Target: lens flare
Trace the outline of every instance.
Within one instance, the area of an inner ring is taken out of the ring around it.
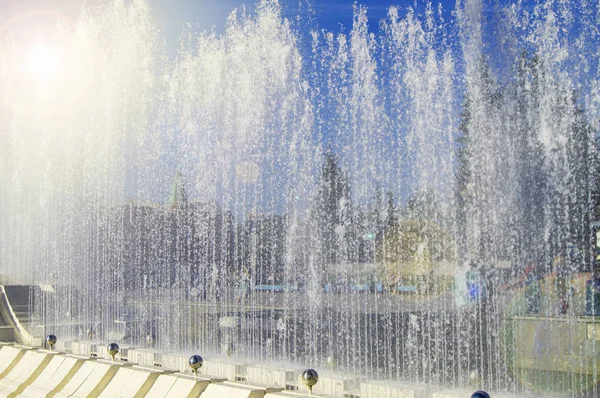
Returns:
[[[52,47],[36,44],[29,52],[27,60],[29,73],[35,78],[44,81],[46,81],[56,77],[59,69],[59,60],[58,51]]]

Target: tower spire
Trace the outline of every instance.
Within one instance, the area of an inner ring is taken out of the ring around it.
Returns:
[[[187,204],[187,195],[185,189],[183,177],[181,173],[177,170],[173,181],[171,187],[171,192],[170,197],[168,203],[170,207]]]

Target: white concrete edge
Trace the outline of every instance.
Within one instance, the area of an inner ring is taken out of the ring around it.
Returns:
[[[18,343],[32,347],[39,345],[40,344],[35,344],[35,339],[20,323],[14,312],[6,294],[5,290],[4,285],[0,285],[0,311],[3,317],[8,324],[14,328],[14,333],[15,339]]]

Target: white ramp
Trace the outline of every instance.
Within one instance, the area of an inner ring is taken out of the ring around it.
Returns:
[[[45,390],[42,388],[45,384],[49,382],[62,366],[67,357],[63,355],[54,355],[48,364],[43,370],[39,376],[28,386],[21,392],[20,397],[32,397],[41,396],[46,394],[50,392],[52,388]]]
[[[129,368],[131,367],[123,368],[125,367],[119,369],[114,377],[98,397],[101,398],[118,398],[133,397],[137,395],[148,380],[154,375],[152,378],[156,378],[158,375],[156,371],[148,370],[139,367]]]
[[[0,350],[0,374],[2,374],[12,363],[19,354],[23,355],[25,351],[24,349],[12,346],[4,345]]]
[[[160,375],[155,382],[149,391],[145,398],[164,398],[169,392],[175,383],[178,378],[172,375]]]
[[[110,382],[102,392],[99,396],[99,398],[111,398],[118,397],[122,389],[124,389],[130,379],[134,373],[134,370],[130,368],[120,368]],[[137,393],[137,389],[129,396],[133,397]]]
[[[62,363],[56,372],[46,381],[38,388],[51,392],[60,387],[61,383],[68,382],[84,363],[83,359],[78,359],[73,357],[67,356]]]
[[[201,393],[204,398],[203,393],[210,384],[210,380],[200,377],[195,378],[191,376],[183,375],[160,375],[148,393],[145,398],[165,398],[198,397]]]
[[[38,368],[42,368],[45,367],[51,358],[48,353],[42,351],[32,350],[26,352],[20,360],[6,376],[0,380],[0,397],[6,397],[11,393],[15,391],[33,375],[38,372]]]
[[[225,397],[230,398],[263,398],[266,394],[266,389],[257,387],[229,382],[224,382],[222,383],[210,384],[206,389],[202,395],[202,398],[221,398]]]
[[[53,355],[48,364],[42,371],[38,377],[32,382],[31,386],[37,386],[42,385],[49,381],[52,377],[58,370],[63,363],[66,358],[64,355]]]
[[[139,368],[134,367],[134,371],[132,375],[129,379],[124,387],[115,397],[120,398],[133,397],[137,395],[142,396],[141,394],[149,389],[149,388],[159,375],[158,371],[147,370]]]
[[[200,396],[206,389],[210,382],[208,379],[204,379],[198,378],[195,380],[180,376],[179,376],[171,389],[165,398],[178,398],[182,397],[195,398]]]
[[[75,374],[63,388],[51,395],[60,398],[67,398],[75,394],[78,389],[82,386],[87,379],[94,371],[96,367],[96,360],[92,360],[88,361],[85,361]]]
[[[122,366],[99,360],[95,362],[95,366],[93,370],[81,385],[71,396],[74,397],[85,398],[89,396],[98,396],[112,380],[116,373]]]

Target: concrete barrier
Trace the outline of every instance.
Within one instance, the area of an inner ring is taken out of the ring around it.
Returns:
[[[417,385],[408,383],[402,383],[395,381],[370,381],[368,382],[361,383],[360,390],[360,396],[363,397],[399,398],[425,398],[430,397],[432,391],[430,387],[424,384]]]
[[[348,377],[340,375],[330,374],[325,373],[324,375],[319,374],[319,379],[317,384],[313,388],[313,392],[320,394],[343,397],[346,396],[355,396],[359,395],[360,389],[360,380],[355,377]],[[301,389],[305,388],[300,375],[298,378],[297,384]]]
[[[130,362],[102,360],[96,357],[84,357],[0,342],[0,397],[86,397],[113,398],[122,397],[147,398],[214,398],[311,397],[414,398],[456,398],[469,397],[475,389],[443,389],[439,386],[423,385],[399,382],[395,380],[383,381],[376,380],[361,382],[357,391],[356,386],[360,379],[329,374],[321,375],[311,396],[303,385],[299,391],[284,391],[284,384],[290,383],[292,377],[296,377],[296,384],[301,386],[297,371],[258,366],[243,366],[230,362],[208,361],[210,369],[231,374],[240,379],[243,369],[247,370],[246,377],[257,383],[227,381],[223,378],[197,377],[180,373],[173,373],[157,368],[142,367]],[[525,395],[509,393],[493,393],[494,398],[514,398]],[[188,358],[173,355],[171,361],[181,361]],[[133,350],[129,350],[129,358],[133,358]]]
[[[150,350],[140,349],[128,349],[128,357],[129,361],[139,363],[140,365],[152,367],[157,366],[163,367],[162,363],[161,354]]]
[[[71,348],[72,342],[73,341],[68,341],[58,340],[54,347],[57,351],[71,353],[72,351],[72,346]]]
[[[95,353],[97,357],[108,360],[112,360],[112,358],[108,352],[107,348],[107,344],[103,345],[97,344]],[[128,355],[130,348],[124,346],[120,346],[119,351],[117,355],[115,355],[115,360],[117,361],[130,362]],[[133,362],[138,362],[134,361],[130,361]]]
[[[286,389],[292,390],[299,388],[298,381],[302,371],[262,366],[248,366],[246,369],[246,381],[250,383],[254,383],[268,385],[273,385],[282,386]]]
[[[98,344],[96,343],[84,341],[73,341],[71,344],[71,352],[76,355],[88,357],[98,357],[98,351],[104,347],[98,347]]]
[[[201,369],[202,374],[225,378],[232,381],[242,380],[246,380],[246,373],[247,365],[242,364],[225,360],[213,359],[205,359],[203,366]]]
[[[273,368],[266,366],[247,366],[232,362],[213,360],[206,361],[202,370],[205,375],[209,371],[249,380],[244,382],[227,381],[223,378],[211,378],[202,374],[198,378],[185,374],[172,374],[162,369],[138,366],[131,362],[105,360],[95,357],[84,357],[0,342],[0,397],[85,397],[92,396],[104,398],[129,397],[167,398],[192,397],[212,398],[303,397],[310,396],[299,379],[299,371]],[[394,381],[367,381],[359,383],[359,379],[324,373],[314,388],[313,397],[335,397],[350,396],[392,398],[449,398],[468,397],[474,391],[466,389],[436,389],[431,386],[410,384]],[[82,343],[74,342],[73,346],[80,352],[92,353],[92,346],[104,347],[95,343]],[[169,361],[181,367],[187,364],[187,356],[167,355]],[[140,351],[153,363],[155,358],[152,352],[130,349],[127,358],[132,360]],[[300,391],[284,391],[285,385],[300,386]],[[505,393],[493,396],[513,398],[517,395]],[[278,387],[267,387],[272,384]]]
[[[189,367],[188,360],[189,362],[189,357],[180,355],[164,354],[161,357],[161,368],[175,370],[179,372],[185,372]]]

